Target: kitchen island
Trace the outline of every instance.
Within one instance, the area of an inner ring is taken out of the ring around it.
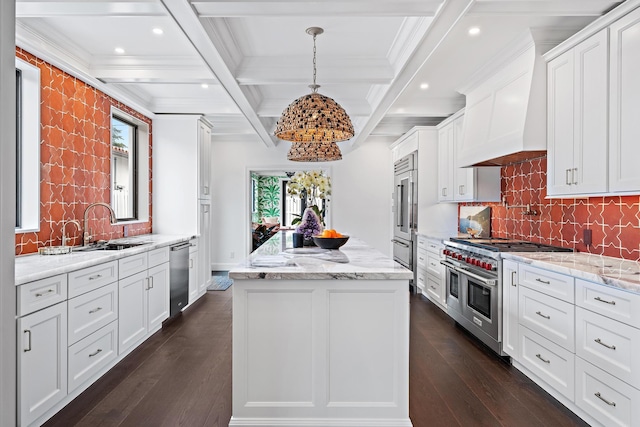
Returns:
[[[230,271],[229,277],[233,279],[233,399],[230,426],[412,426],[408,413],[409,339],[409,281],[414,274],[364,243],[353,238],[339,250],[328,251],[317,248],[292,248],[291,233],[279,232],[256,251],[242,264]]]

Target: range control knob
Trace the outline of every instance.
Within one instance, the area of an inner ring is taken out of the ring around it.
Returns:
[[[462,254],[458,254],[457,257],[458,260],[462,260],[463,259],[463,255]]]
[[[489,263],[488,262],[485,268],[489,271],[490,271],[494,270],[495,266],[493,264]]]

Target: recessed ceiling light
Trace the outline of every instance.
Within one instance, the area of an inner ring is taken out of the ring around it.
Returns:
[[[421,89],[425,90],[429,88],[429,84],[427,83],[424,83],[420,84],[420,89]]]
[[[469,35],[474,36],[480,34],[480,28],[478,27],[471,27],[470,29],[469,27],[468,33]]]
[[[124,49],[120,47],[117,47],[114,49],[115,53],[120,54],[124,54],[125,52],[125,50]]]
[[[205,89],[209,87],[209,85],[205,83],[204,83],[200,85],[202,86],[201,87]]]
[[[157,35],[162,35],[164,32],[162,28],[156,27],[152,29],[152,32]]]

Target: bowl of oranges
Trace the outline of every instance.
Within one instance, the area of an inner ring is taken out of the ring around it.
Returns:
[[[321,248],[326,249],[337,249],[344,245],[348,241],[349,237],[340,233],[333,229],[326,229],[320,234],[312,237],[315,244]]]

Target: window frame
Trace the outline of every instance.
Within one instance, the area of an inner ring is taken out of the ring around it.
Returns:
[[[111,118],[111,129],[113,129],[113,121],[114,119],[131,127],[132,134],[131,141],[131,146],[129,150],[131,156],[133,156],[133,168],[131,172],[133,174],[131,198],[133,196],[132,216],[130,217],[116,218],[118,222],[134,221],[138,220],[138,197],[139,185],[138,162],[138,140],[139,134],[138,125],[127,119],[120,116],[120,115],[112,113]],[[112,162],[110,170],[111,175],[110,180],[110,185],[113,184],[114,165]],[[110,138],[110,159],[113,163],[113,150],[112,141]],[[111,204],[112,208],[114,204],[112,187],[110,187]]]
[[[19,129],[17,125],[16,134],[19,134],[20,147],[16,157],[16,210],[15,233],[36,232],[40,231],[40,146],[41,141],[40,96],[41,91],[40,74],[40,68],[16,57],[15,62],[15,68],[20,71],[20,92],[15,95],[20,98],[20,110]],[[32,155],[22,155],[27,153],[35,153]],[[18,118],[15,124],[18,125]]]

